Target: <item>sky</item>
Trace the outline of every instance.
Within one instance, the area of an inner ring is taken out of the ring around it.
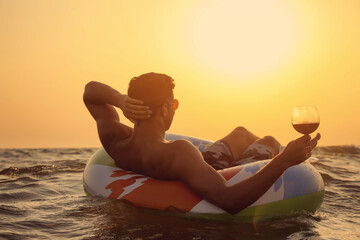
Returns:
[[[87,147],[100,147],[95,123],[81,101],[85,84],[91,80],[101,81],[126,94],[129,81],[133,77],[149,72],[165,73],[174,78],[176,86],[174,93],[180,104],[169,132],[213,140],[221,138],[238,126],[245,127],[258,136],[273,135],[283,145],[301,135],[294,130],[291,124],[292,107],[303,105],[315,105],[319,111],[320,123],[318,131],[323,135],[319,145],[360,145],[360,1],[355,0],[339,1],[324,0],[312,1],[293,1],[259,0],[247,1],[229,0],[219,1],[181,0],[87,1],[51,0],[0,0],[0,148]],[[130,125],[119,110],[121,121]]]

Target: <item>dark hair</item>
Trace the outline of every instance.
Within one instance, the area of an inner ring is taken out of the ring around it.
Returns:
[[[159,106],[163,103],[169,98],[173,96],[173,90],[175,86],[174,81],[169,75],[152,72],[150,73],[143,74],[137,77],[132,78],[129,84],[128,92],[128,96],[132,98],[138,99],[144,101],[146,105],[153,109]]]

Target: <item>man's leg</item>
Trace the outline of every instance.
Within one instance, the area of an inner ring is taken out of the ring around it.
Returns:
[[[243,127],[237,127],[229,134],[220,140],[225,142],[229,147],[232,153],[234,160],[238,159],[245,150],[252,144],[256,141],[260,139],[260,138],[256,136],[245,128]]]
[[[266,146],[272,151],[273,156],[276,156],[279,152],[280,147],[281,145],[274,137],[270,136],[265,136],[265,137],[258,140],[255,142]]]
[[[244,150],[259,138],[248,131],[242,127],[236,127],[230,134],[223,138],[208,146],[202,153],[205,161],[216,170],[227,168],[232,166],[237,158],[241,155]]]
[[[216,169],[222,169],[242,164],[240,160],[247,158],[262,160],[270,158],[276,154],[277,156],[280,145],[275,138],[268,136],[261,139],[243,127],[237,127],[229,134],[223,138],[211,145],[202,153],[204,158],[207,163]],[[263,153],[265,150],[265,154]]]
[[[270,136],[266,136],[266,137],[259,139],[252,144],[241,154],[239,158],[235,159],[235,160],[232,165],[233,166],[241,165],[253,162],[262,160],[271,159],[279,153],[280,148],[280,144],[274,137]]]

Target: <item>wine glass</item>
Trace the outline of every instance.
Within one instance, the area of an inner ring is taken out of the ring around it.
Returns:
[[[292,119],[292,124],[296,131],[297,131],[302,134],[310,134],[314,132],[318,127],[320,123],[319,113],[318,112],[316,107],[314,106],[298,106],[293,108]]]

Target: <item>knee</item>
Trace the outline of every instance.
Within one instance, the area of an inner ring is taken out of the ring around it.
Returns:
[[[266,136],[262,138],[266,141],[272,142],[276,142],[277,140],[272,136]]]
[[[250,132],[244,127],[240,126],[236,127],[233,131],[234,133],[241,134],[245,134]]]
[[[247,129],[245,127],[239,126],[233,130],[233,134],[239,138],[245,139],[246,140],[250,142],[252,142],[258,139],[258,137],[256,136]]]
[[[264,138],[263,136],[263,141],[271,145],[276,148],[280,146],[280,143],[272,136],[265,136]]]

